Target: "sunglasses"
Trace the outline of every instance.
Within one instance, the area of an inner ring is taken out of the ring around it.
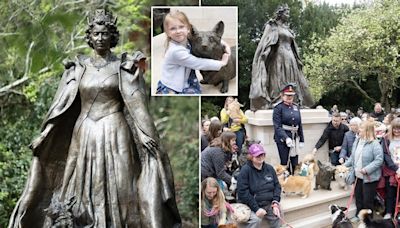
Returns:
[[[260,158],[265,157],[265,153],[264,153],[262,154],[261,154],[255,157]]]

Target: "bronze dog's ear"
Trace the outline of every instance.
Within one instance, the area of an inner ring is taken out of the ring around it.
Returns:
[[[198,34],[198,30],[192,25],[191,35],[192,34],[193,35],[197,35]]]
[[[220,38],[221,38],[224,32],[224,23],[223,21],[219,21],[215,26],[212,31]]]

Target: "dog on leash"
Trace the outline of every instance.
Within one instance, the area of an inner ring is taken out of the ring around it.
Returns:
[[[237,190],[237,178],[240,172],[240,170],[238,167],[233,173],[231,179],[231,185],[229,187],[229,197],[226,197],[226,200],[230,203],[236,203],[237,199],[236,188]]]
[[[332,204],[328,206],[331,213],[332,224],[332,228],[351,228],[353,227],[351,222],[345,215],[344,211],[348,210],[347,209],[347,208],[339,206],[335,204]]]
[[[304,196],[301,198],[306,198],[308,197],[310,193],[312,188],[311,186],[311,182],[314,175],[313,166],[315,165],[310,163],[308,172],[308,176],[295,176],[289,175],[289,174],[288,170],[284,171],[284,175],[279,175],[278,178],[279,181],[283,191],[285,194],[290,193],[302,194]]]
[[[278,164],[278,165],[275,166],[274,169],[275,167],[275,171],[277,175],[278,176],[279,176],[285,173],[286,170],[287,172],[287,167],[283,165]]]
[[[236,153],[232,153],[232,155],[231,160],[227,162],[227,172],[232,175],[236,170],[241,168],[241,166],[239,162],[237,153],[235,152]]]
[[[359,224],[358,228],[394,228],[396,227],[392,220],[393,219],[372,219],[372,210],[368,209],[362,209],[358,214],[358,219],[359,217],[361,222],[360,225]]]
[[[302,160],[302,163],[311,164],[309,163],[314,163],[314,175],[317,175],[319,171],[319,166],[317,164],[317,160],[313,154],[311,153],[307,154],[306,154]]]
[[[334,176],[335,167],[332,166],[328,164],[323,164],[318,160],[319,171],[317,175],[316,176],[315,186],[314,190],[318,190],[319,187],[330,191],[332,190],[330,186],[332,178],[333,174]]]
[[[224,23],[220,20],[215,26],[212,31],[199,31],[194,27],[192,28],[191,35],[189,39],[192,46],[192,52],[194,56],[205,58],[220,60],[225,52],[225,46],[221,43],[221,39],[224,32]],[[236,77],[236,47],[231,47],[231,53],[230,58],[227,65],[223,67],[218,71],[200,71],[203,77],[200,83],[205,84],[213,84],[215,87],[222,83],[222,86],[220,90],[221,93],[226,93],[229,88],[229,80],[230,80]]]
[[[348,190],[348,186],[345,180],[349,172],[349,168],[343,165],[337,165],[335,171],[335,178],[339,185],[339,186],[345,190]]]

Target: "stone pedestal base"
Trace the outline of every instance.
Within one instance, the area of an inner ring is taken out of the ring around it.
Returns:
[[[273,138],[274,132],[272,117],[273,110],[259,110],[255,112],[248,110],[244,113],[248,118],[248,124],[245,125],[248,138],[251,139],[260,140],[267,153],[266,154],[266,162],[274,166],[280,163],[280,161],[276,144]],[[299,150],[299,162],[302,160],[305,154],[311,153],[316,143],[319,139],[327,125],[331,119],[327,110],[323,109],[302,109],[301,111],[305,144],[304,148]],[[329,161],[328,152],[328,143],[326,142],[323,147],[318,150],[316,157],[322,162]]]

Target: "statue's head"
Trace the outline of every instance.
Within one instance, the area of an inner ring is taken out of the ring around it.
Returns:
[[[290,9],[287,4],[283,4],[279,6],[278,5],[278,9],[277,7],[275,14],[276,14],[276,20],[283,20],[287,21],[289,17]]]
[[[92,17],[88,17],[88,27],[86,31],[86,40],[89,46],[95,50],[104,49],[109,49],[114,47],[117,45],[119,38],[119,33],[117,29],[116,22],[117,24],[117,18],[113,17],[112,13],[104,9],[98,9]]]

